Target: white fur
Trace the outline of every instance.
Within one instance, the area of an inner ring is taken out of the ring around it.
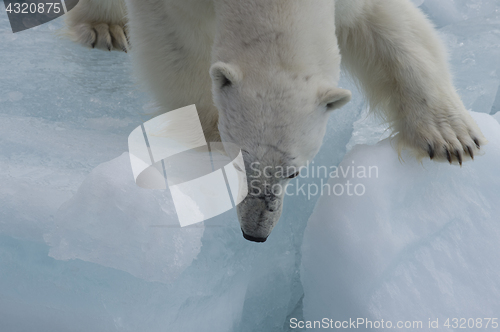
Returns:
[[[70,38],[74,41],[88,47],[109,50],[115,49],[127,52],[129,48],[126,33],[125,25],[127,21],[126,14],[126,7],[123,0],[80,0],[78,4],[66,16],[66,21]]]
[[[379,109],[397,134],[399,150],[405,147],[412,149],[419,159],[429,155],[431,149],[435,159],[442,161],[449,159],[456,162],[467,159],[479,151],[476,142],[482,145],[487,142],[474,121],[465,109],[453,86],[447,64],[446,53],[431,24],[426,18],[409,0],[337,0],[338,11],[336,16],[337,34],[344,64],[353,76],[359,80],[369,99],[372,109]]]
[[[486,141],[455,92],[447,66],[445,51],[429,21],[409,0],[228,0],[127,0],[133,59],[138,73],[154,96],[163,113],[194,103],[197,107],[205,134],[209,142],[220,139],[238,144],[244,152],[249,177],[264,167],[293,166],[299,168],[316,154],[323,139],[329,110],[340,107],[350,99],[350,92],[337,88],[340,60],[363,88],[373,109],[378,110],[393,127],[400,148],[411,148],[419,158],[424,156],[457,163],[474,156]],[[283,195],[255,194],[237,207],[242,228],[246,234],[256,238],[266,238],[280,217]],[[120,25],[124,10],[120,0],[82,0],[69,20],[70,30],[81,36],[81,26],[95,26],[95,22]],[[286,185],[288,178],[274,178],[264,185],[262,175],[257,186],[250,186],[257,191],[274,184]],[[260,163],[256,170],[248,170],[252,162]]]

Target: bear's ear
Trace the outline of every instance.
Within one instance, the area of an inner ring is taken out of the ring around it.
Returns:
[[[242,78],[242,74],[239,68],[235,65],[222,62],[216,62],[211,66],[210,71],[210,75],[215,85],[219,88],[223,88],[240,82]]]
[[[331,111],[339,108],[343,106],[348,103],[351,99],[351,91],[339,88],[330,88],[328,89],[322,90],[319,94],[320,105],[326,106],[327,111]]]

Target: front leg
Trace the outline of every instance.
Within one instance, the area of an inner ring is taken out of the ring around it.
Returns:
[[[85,46],[95,48],[112,51],[112,49],[119,50],[126,52],[129,48],[126,31],[127,16],[124,0],[80,0],[78,4],[66,16],[66,23],[69,34],[72,40]]]
[[[209,73],[213,40],[215,33],[215,14],[212,1],[200,0],[127,0],[127,7],[129,11],[130,38],[133,49],[131,53],[135,72],[143,83],[145,87],[153,96],[159,113],[166,112],[190,105],[195,104],[198,112],[205,136],[208,142],[220,141],[220,135],[218,131],[218,111],[213,102],[211,89],[212,83]]]
[[[372,109],[379,109],[397,134],[399,152],[406,147],[412,149],[419,159],[426,156],[441,161],[457,162],[461,164],[463,160],[473,158],[483,144],[487,142],[477,125],[464,107],[453,86],[447,64],[446,53],[431,24],[421,12],[408,0],[336,0],[336,31],[344,65],[360,82],[368,98]]]

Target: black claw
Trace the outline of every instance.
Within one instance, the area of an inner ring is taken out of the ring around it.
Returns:
[[[474,143],[475,143],[477,148],[480,149],[480,144],[477,138],[474,138]]]
[[[457,150],[455,150],[455,155],[457,158],[460,165],[461,167],[462,165],[462,157],[459,151]]]
[[[430,144],[428,144],[428,151],[431,161],[434,157],[435,152],[434,150]]]
[[[95,34],[95,38],[94,40],[91,44],[92,48],[96,48],[95,47],[97,41],[97,37],[98,35],[96,30],[94,29],[92,29]]]
[[[472,159],[474,159],[474,155],[472,150],[468,145],[467,148],[468,152]]]
[[[108,45],[107,46],[108,51],[111,51],[111,47],[112,46]]]
[[[447,159],[451,165],[452,162],[451,155],[448,149],[446,148],[445,147]]]
[[[128,53],[126,47],[122,47],[122,50],[126,53]]]

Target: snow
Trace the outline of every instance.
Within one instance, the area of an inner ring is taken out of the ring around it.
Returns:
[[[463,21],[486,17],[496,13],[497,15],[500,8],[500,2],[493,0],[491,1],[479,0],[415,0],[414,3],[419,4],[421,9],[425,12],[435,25],[435,26],[439,28]]]
[[[401,165],[390,143],[386,126],[371,114],[354,84],[344,77],[340,85],[353,91],[353,100],[342,109],[332,112],[324,144],[313,165],[359,165],[378,166],[378,178],[362,179],[367,191],[362,197],[304,195],[294,189],[322,186],[321,178],[298,179],[293,185],[295,194],[286,198],[282,218],[266,243],[259,245],[243,240],[234,209],[197,225],[180,228],[169,191],[143,189],[134,184],[127,148],[127,136],[154,113],[147,95],[132,78],[128,54],[87,50],[57,35],[62,19],[13,35],[2,5],[0,11],[0,55],[3,60],[0,71],[0,331],[299,331],[290,327],[290,319],[365,317],[376,319],[423,320],[448,317],[492,317],[498,310],[498,264],[497,259],[499,179],[495,166],[499,164],[499,125],[489,114],[500,122],[499,38],[500,4],[496,1],[470,0],[414,0],[434,21],[448,49],[458,91],[489,140],[484,155],[459,167],[425,161],[422,166],[407,156]]]
[[[386,139],[373,146],[357,145],[344,158],[338,168],[355,167],[355,172],[330,181],[331,187],[350,181],[353,185],[363,187],[364,195],[322,195],[307,225],[302,250],[301,280],[304,288],[304,315],[307,320],[320,320],[324,317],[342,321],[357,317],[375,320],[405,321],[422,320],[427,324],[429,318],[443,322],[450,317],[494,317],[499,312],[500,262],[496,257],[500,247],[497,240],[500,235],[500,208],[498,204],[500,183],[497,167],[500,163],[500,125],[487,114],[471,113],[490,142],[483,148],[484,155],[461,167],[425,161],[421,164],[406,154],[402,163],[394,152],[390,139]],[[361,170],[373,167],[372,175],[365,177]]]
[[[192,262],[199,252],[204,231],[204,227],[180,228],[169,192],[156,190],[144,190],[136,185],[133,178],[128,153],[123,155],[109,162],[99,165],[85,179],[74,196],[59,209],[55,216],[55,227],[44,235],[45,242],[51,246],[49,255],[55,259],[64,260],[76,258],[125,271],[143,280],[166,282],[175,280]],[[152,224],[155,219],[157,225]]]
[[[479,17],[457,23],[440,29],[441,36],[445,41],[450,54],[453,72],[457,88],[466,108],[480,112],[493,113],[497,111],[500,106],[500,96],[499,92],[500,76],[500,37],[500,3],[497,10],[484,17]]]
[[[500,113],[495,113],[497,114],[493,115],[493,119],[494,117],[500,124]]]

